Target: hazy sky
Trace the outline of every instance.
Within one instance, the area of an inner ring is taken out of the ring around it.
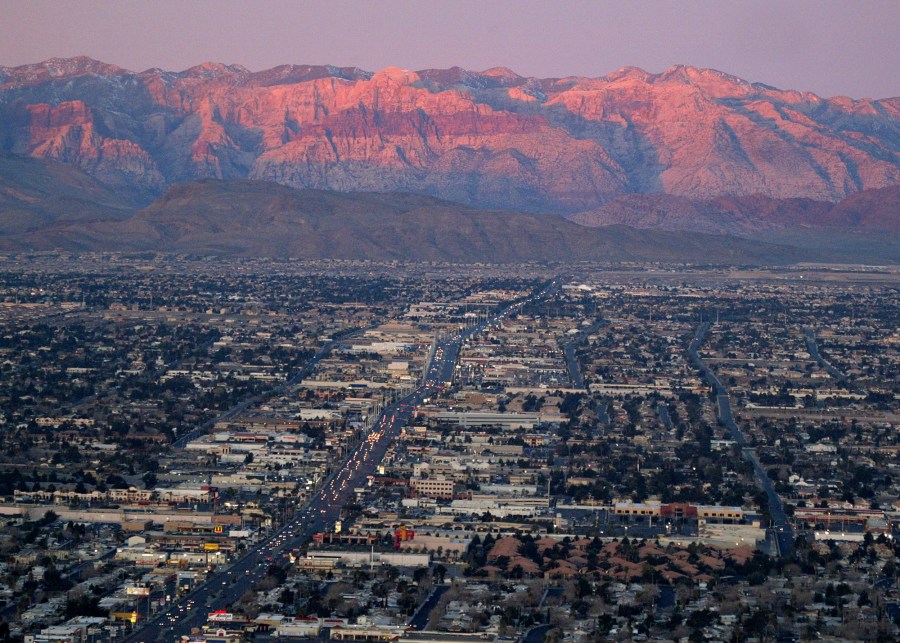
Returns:
[[[255,71],[285,63],[332,64],[374,70],[391,65],[413,69],[458,65],[474,71],[504,65],[523,75],[551,77],[570,75],[600,76],[630,64],[656,73],[676,63],[713,68],[778,87],[813,91],[823,96],[884,97],[900,95],[900,0],[686,0],[680,1],[620,0],[612,3],[599,0],[143,0],[0,0],[0,66],[13,66],[56,57],[86,55],[133,70],[155,67],[178,71],[204,61],[239,63]]]

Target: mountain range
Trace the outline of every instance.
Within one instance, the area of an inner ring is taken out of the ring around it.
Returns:
[[[538,234],[536,226],[579,231],[582,237],[594,239],[580,227],[625,224],[632,227],[750,237],[807,229],[897,232],[900,173],[900,98],[870,99],[829,98],[751,83],[718,71],[676,66],[656,75],[630,67],[599,78],[528,79],[502,67],[479,72],[459,69],[409,71],[393,68],[372,72],[347,67],[286,65],[255,73],[236,65],[207,63],[178,73],[156,69],[134,72],[82,57],[0,69],[0,231],[3,247],[71,246],[73,238],[89,247],[105,238],[104,226],[165,226],[153,217],[188,197],[214,202],[227,192],[250,214],[254,198],[268,208],[280,202],[297,216],[301,198],[275,189],[276,201],[265,200],[274,183],[298,189],[307,207],[315,191],[348,193],[336,212],[346,213],[364,205],[407,216],[411,208],[461,224],[480,210],[491,211],[493,231],[505,216],[525,217],[507,231]],[[211,222],[204,214],[202,224],[185,220],[171,229],[187,233],[149,238],[163,245],[187,238]],[[557,250],[581,257],[578,240]],[[181,207],[179,216],[197,218],[196,209]],[[390,195],[396,203],[388,208],[377,194]],[[454,251],[436,250],[433,256],[454,257]],[[259,192],[247,180],[269,186]],[[56,230],[42,239],[37,231]]]
[[[480,208],[499,208],[563,214],[589,210],[627,193],[663,193],[703,200],[726,194],[837,201],[859,190],[900,185],[900,98],[851,100],[776,89],[712,70],[677,66],[656,75],[630,67],[599,78],[528,79],[501,67],[477,73],[460,69],[409,71],[393,68],[370,72],[355,68],[286,65],[255,73],[237,65],[205,64],[178,73],[154,69],[136,73],[84,57],[0,69],[0,140],[5,151],[74,164],[108,185],[156,198],[171,184],[205,178],[270,180],[294,187],[346,191],[398,191],[426,194]]]

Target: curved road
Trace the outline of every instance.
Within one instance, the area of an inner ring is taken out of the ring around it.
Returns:
[[[823,368],[838,382],[844,382],[848,377],[832,365],[822,357],[819,351],[816,338],[815,333],[811,328],[804,332],[808,351],[815,361]]]

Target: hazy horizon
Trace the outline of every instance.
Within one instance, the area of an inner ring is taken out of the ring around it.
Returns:
[[[152,68],[180,71],[206,61],[242,65],[256,72],[282,64],[326,64],[357,67],[374,71],[391,65],[414,70],[458,66],[475,71],[504,66],[523,76],[556,77],[573,75],[599,77],[629,65],[657,73],[677,64],[716,69],[755,82],[829,96],[884,98],[900,95],[900,66],[891,63],[900,44],[900,3],[871,0],[853,2],[797,0],[788,4],[771,0],[724,4],[702,0],[675,3],[644,0],[618,6],[575,0],[553,4],[531,0],[500,0],[491,3],[388,0],[381,2],[293,2],[279,0],[253,5],[232,0],[145,3],[93,0],[71,3],[36,0],[28,3],[0,0],[7,34],[0,41],[0,65],[11,67],[58,57],[87,56],[134,71]]]

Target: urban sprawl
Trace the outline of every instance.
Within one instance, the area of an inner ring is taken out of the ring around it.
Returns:
[[[898,269],[802,265],[767,269],[630,265],[520,266],[237,260],[146,254],[0,256],[0,639],[40,643],[316,640],[424,642],[660,640],[711,641],[895,641],[900,635],[900,494]]]

